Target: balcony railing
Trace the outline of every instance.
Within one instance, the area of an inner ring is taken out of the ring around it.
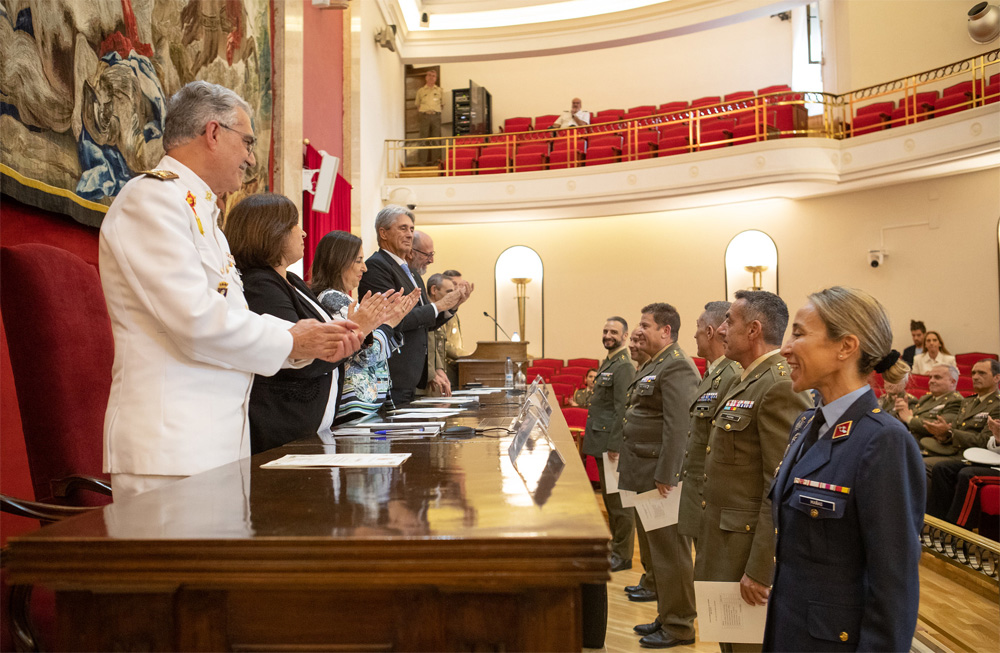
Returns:
[[[635,111],[626,116],[600,111],[587,126],[558,130],[548,128],[484,135],[386,141],[389,177],[482,175],[572,168],[678,155],[779,138],[797,137],[843,139],[910,124],[1000,101],[1000,49],[928,71],[839,95],[794,91],[786,87],[766,94],[736,93],[718,101],[699,102],[669,111]],[[421,151],[429,151],[431,160],[441,160],[436,167],[412,166]]]

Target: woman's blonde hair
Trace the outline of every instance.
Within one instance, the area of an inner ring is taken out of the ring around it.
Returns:
[[[858,361],[858,370],[862,377],[866,377],[878,366],[888,368],[880,370],[886,382],[899,383],[911,369],[892,348],[892,333],[888,317],[883,306],[872,296],[861,290],[836,286],[809,295],[809,299],[826,327],[828,338],[838,340],[848,335],[857,336],[861,354]],[[890,359],[890,351],[894,353],[896,360]]]

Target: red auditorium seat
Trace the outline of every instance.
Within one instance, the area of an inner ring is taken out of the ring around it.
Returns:
[[[683,102],[670,102],[659,105],[658,113],[663,114],[672,114],[665,117],[668,120],[674,120],[686,117],[686,113],[689,108],[689,103],[685,101]]]
[[[980,477],[983,484],[980,491],[980,508],[981,512],[978,527],[980,535],[1000,542],[1000,485],[995,477]]]
[[[551,383],[555,383],[571,385],[575,389],[583,387],[584,379],[576,374],[568,374],[558,373],[552,375]]]
[[[469,149],[457,149],[450,152],[447,163],[447,174],[450,176],[456,176],[471,175],[476,168],[477,160],[476,147]]]
[[[546,383],[550,382],[553,375],[553,371],[552,368],[541,366],[530,366],[525,370],[526,379],[530,384],[537,376],[541,376]]]
[[[969,397],[976,393],[973,387],[971,378],[963,375],[959,377],[956,388],[957,391],[965,397]]]
[[[657,150],[657,156],[660,157],[686,153],[691,152],[691,149],[688,137],[686,136],[673,136],[661,138],[658,143]]]
[[[965,352],[967,353],[956,354],[955,356],[957,364],[966,364],[971,366],[980,360],[988,358],[996,360],[1000,360],[997,354],[993,353],[973,352]]]
[[[559,383],[554,382],[549,384],[554,394],[557,396],[559,405],[560,407],[565,405],[567,397],[571,397],[575,391],[576,387],[571,384]]]
[[[721,103],[721,96],[707,96],[691,101],[691,109],[693,110],[698,109],[697,113],[702,116],[711,115],[718,113],[722,110],[720,106],[715,106]]]
[[[508,156],[504,153],[484,153],[479,156],[478,163],[478,175],[491,174],[499,174],[507,172],[507,168],[509,163]]]
[[[889,116],[895,107],[895,103],[891,101],[884,101],[858,107],[856,111],[856,115],[864,115],[872,113],[883,114],[881,115]]]
[[[582,159],[582,144],[577,152],[571,152],[564,147],[563,149],[553,149],[549,156],[549,169],[562,169],[576,167]]]
[[[989,104],[1000,101],[1000,82],[993,82],[987,86],[984,91],[984,97],[983,104]]]
[[[568,149],[571,143],[575,142],[577,151],[581,153],[585,151],[586,143],[586,135],[581,132],[573,131],[575,132],[563,134],[553,139],[551,143],[553,152]]]
[[[534,119],[535,131],[550,129],[554,123],[558,121],[561,116],[557,114],[548,114],[539,116]]]
[[[554,370],[559,370],[564,367],[564,363],[561,359],[543,358],[539,358],[532,361],[532,366],[541,367],[548,367]]]
[[[761,126],[753,122],[746,122],[748,123],[738,124],[733,128],[733,145],[745,144],[746,143],[767,140],[772,134],[776,134],[777,130],[773,126],[767,125]]]
[[[907,388],[911,393],[916,394],[913,390],[923,390],[925,393],[928,389],[929,376],[924,375],[910,374]]]
[[[851,126],[851,136],[857,136],[882,130],[887,127],[887,121],[890,116],[884,114],[872,112],[856,116]]]
[[[725,108],[726,112],[725,116],[736,120],[737,124],[741,124],[745,121],[752,122],[754,117],[755,94],[751,91],[741,91],[724,96],[723,100],[726,104]]]
[[[660,125],[658,131],[660,138],[677,137],[681,136],[688,137],[690,134],[689,121],[684,121],[682,122],[672,122]]]
[[[575,374],[578,378],[583,379],[590,367],[578,366],[570,366],[566,365],[568,366],[562,368],[561,373],[564,374]]]
[[[968,94],[964,93],[953,93],[942,97],[935,102],[934,113],[934,117],[940,117],[951,114],[970,108],[972,104],[971,100]]]
[[[623,109],[609,109],[605,110],[597,111],[596,118],[601,119],[602,122],[608,122],[609,120],[603,120],[609,118],[613,121],[620,121],[625,113]]]
[[[923,121],[933,116],[934,104],[939,96],[937,91],[916,94],[900,100],[899,106],[891,114],[891,122],[893,127]]]
[[[517,117],[513,118],[509,118],[504,121],[503,131],[507,133],[514,132],[523,132],[532,130],[532,119],[529,117]]]
[[[700,375],[704,376],[705,371],[707,368],[707,363],[706,359],[696,356],[691,358],[695,364],[700,374]]]
[[[628,112],[645,111],[649,111],[650,113],[654,113],[657,111],[657,107],[654,105],[641,105],[639,106],[628,108]]]
[[[631,160],[646,159],[654,157],[659,139],[659,132],[650,130],[639,131],[635,136],[628,136],[625,141],[625,150],[624,152],[626,160]]]
[[[803,97],[801,93],[794,93],[788,85],[774,85],[757,90],[758,96],[762,96],[767,107],[767,123],[775,127],[782,132],[781,138],[800,136],[802,134],[785,133],[795,131],[805,131],[808,126],[808,116],[805,107],[800,104],[780,104],[786,102],[800,101]]]
[[[598,359],[588,358],[576,358],[574,359],[569,359],[566,363],[568,367],[582,367],[588,369],[597,369],[601,363]]]
[[[546,170],[547,168],[548,155],[541,152],[529,152],[527,153],[517,152],[514,158],[514,172],[526,172]]]
[[[714,149],[731,146],[731,142],[724,142],[732,139],[733,133],[734,121],[730,120],[720,120],[716,121],[702,121],[701,126],[699,145],[699,151]]]
[[[548,142],[528,141],[527,142],[519,143],[516,149],[516,153],[521,154],[534,154],[538,153],[547,154],[549,150],[549,146]]]
[[[585,155],[584,166],[600,165],[619,162],[621,159],[621,149],[608,145],[597,146],[589,147]]]

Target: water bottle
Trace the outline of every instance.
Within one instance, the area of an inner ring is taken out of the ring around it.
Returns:
[[[514,373],[512,359],[508,356],[506,359],[505,367],[504,382],[504,389],[513,389],[514,385]]]

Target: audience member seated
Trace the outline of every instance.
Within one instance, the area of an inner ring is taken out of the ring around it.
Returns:
[[[880,401],[880,406],[883,411],[895,417],[899,418],[895,402],[899,399],[905,400],[907,406],[912,410],[918,402],[917,398],[905,390],[909,380],[909,372],[897,383],[883,382],[885,392]]]
[[[366,341],[365,346],[346,361],[343,387],[334,423],[339,424],[377,412],[384,403],[390,389],[388,358],[402,344],[403,336],[396,328],[401,320],[417,302],[417,294],[414,290],[408,296],[389,291],[385,294],[398,300],[387,314],[382,325],[372,332],[372,338]],[[331,315],[343,318],[356,314],[358,307],[350,295],[357,293],[357,287],[366,268],[361,239],[345,231],[332,231],[324,236],[318,244],[311,270],[311,288],[320,303]]]
[[[911,320],[910,325],[910,332],[913,343],[904,349],[901,358],[912,368],[914,364],[914,360],[915,356],[924,352],[923,343],[926,332],[926,327],[922,321],[915,320]]]
[[[948,429],[939,435],[931,425],[927,425],[934,435],[933,439],[925,438],[920,441],[926,449],[944,456],[961,457],[963,450],[973,447],[986,447],[991,435],[987,425],[987,418],[1000,419],[1000,398],[998,398],[998,383],[1000,383],[1000,362],[993,359],[984,359],[974,364],[971,376],[975,395],[963,399],[958,415],[952,420]],[[932,440],[925,444],[924,440]]]
[[[928,514],[970,530],[976,528],[980,513],[980,500],[978,491],[984,480],[991,481],[1000,477],[996,467],[972,464],[959,458],[942,460],[932,469],[927,509]],[[1000,420],[990,417],[986,418],[989,435],[986,444],[987,449],[1000,454]]]
[[[570,110],[562,112],[560,118],[551,127],[555,129],[562,129],[589,125],[591,121],[591,113],[582,110],[582,102],[580,98],[573,98]]]
[[[951,455],[952,451],[949,446],[946,450],[943,441],[949,438],[948,434],[961,409],[963,399],[962,395],[955,391],[959,374],[956,367],[948,365],[936,365],[930,371],[928,383],[929,393],[920,398],[916,406],[911,410],[903,398],[897,399],[895,405],[898,418],[905,424],[921,445],[922,450],[929,453],[925,460],[928,472],[939,461]]]
[[[933,367],[937,365],[944,365],[957,366],[956,359],[947,349],[939,333],[935,331],[927,331],[924,340],[924,352],[915,356],[912,370],[914,374],[928,375]]]
[[[306,284],[286,268],[303,257],[305,232],[298,225],[298,212],[292,201],[282,195],[263,193],[248,196],[238,203],[227,217],[224,231],[241,277],[245,299],[250,310],[262,315],[267,314],[293,323],[306,318],[328,323],[332,319]],[[335,415],[338,389],[342,376],[342,366],[317,359],[298,369],[282,369],[272,376],[255,375],[250,395],[249,416],[251,452],[255,454],[330,428]],[[355,318],[361,330],[357,337],[364,338],[371,329],[373,320],[380,322],[386,299],[379,296],[369,299],[363,312]]]
[[[585,379],[585,386],[575,391],[572,397],[568,398],[567,402],[569,406],[585,408],[589,408],[590,402],[593,394],[593,390],[597,375],[597,370],[591,368],[587,373]]]

